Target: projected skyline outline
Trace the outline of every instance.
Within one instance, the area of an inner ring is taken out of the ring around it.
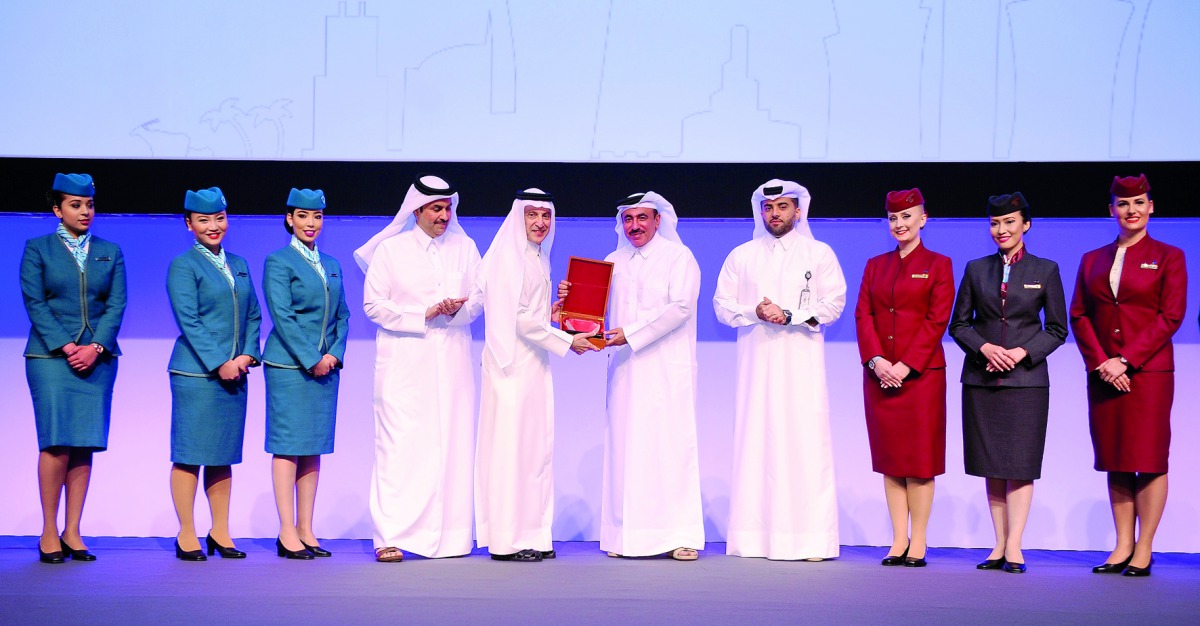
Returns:
[[[883,3],[755,0],[698,11],[683,0],[639,4],[628,0],[582,0],[566,10],[548,12],[539,0],[477,0],[438,7],[316,0],[257,4],[254,18],[239,15],[231,1],[217,0],[202,7],[159,7],[152,14],[124,16],[132,25],[117,38],[88,42],[67,36],[52,56],[27,37],[4,39],[25,51],[13,77],[13,93],[34,93],[29,85],[61,63],[98,57],[90,68],[97,85],[120,83],[110,112],[97,100],[33,102],[21,97],[0,104],[0,155],[49,157],[509,161],[743,162],[866,161],[1055,161],[1200,158],[1200,123],[1184,114],[1200,105],[1200,68],[1181,61],[1200,46],[1176,35],[1200,24],[1200,6],[1166,0],[916,0]],[[255,19],[263,25],[261,41],[231,41],[199,56],[185,48],[163,48],[153,21],[179,14],[171,39],[185,41],[207,28],[219,37],[241,31],[235,20]],[[6,12],[23,34],[55,13],[31,2]],[[361,36],[339,36],[337,22],[372,26]],[[83,24],[99,9],[85,3],[77,7]],[[200,70],[208,81],[187,79]]]

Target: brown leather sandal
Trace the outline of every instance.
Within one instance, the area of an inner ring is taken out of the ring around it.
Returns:
[[[385,563],[394,562],[399,562],[403,561],[403,552],[399,549],[394,547],[376,548],[375,553],[377,562]]]

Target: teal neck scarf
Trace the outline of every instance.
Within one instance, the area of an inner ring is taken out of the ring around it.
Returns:
[[[228,265],[224,249],[222,248],[218,254],[213,253],[197,240],[193,246],[210,262],[221,271],[223,275],[232,287],[234,284],[234,279],[231,271]]]
[[[82,272],[86,270],[86,262],[92,233],[88,232],[77,238],[75,237],[60,223],[56,229],[56,233],[60,238],[73,256],[80,271]]]

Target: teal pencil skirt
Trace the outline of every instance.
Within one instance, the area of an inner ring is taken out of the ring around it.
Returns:
[[[101,452],[107,448],[113,390],[118,367],[116,358],[106,354],[100,357],[91,371],[83,376],[72,369],[65,358],[26,358],[26,375],[33,403],[39,450],[60,446],[86,448]]]
[[[264,365],[267,402],[265,450],[273,455],[300,456],[329,454],[333,452],[340,371],[336,370],[321,378],[315,378],[305,371]]]
[[[247,404],[247,382],[245,378],[235,383],[227,383],[217,378],[205,378],[171,373],[170,378],[172,401],[171,428],[171,462],[188,465],[232,465],[241,463]]]

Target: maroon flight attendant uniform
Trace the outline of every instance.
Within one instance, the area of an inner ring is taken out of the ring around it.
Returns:
[[[859,351],[864,367],[865,413],[874,471],[888,476],[910,478],[932,478],[945,472],[946,408],[946,362],[941,342],[950,318],[955,296],[952,264],[949,257],[933,252],[920,244],[902,259],[897,249],[870,259],[865,269],[855,313]],[[864,365],[877,355],[890,362],[902,362],[913,371],[898,389],[880,387],[880,381]]]
[[[1174,392],[1173,336],[1179,328],[1185,315],[1187,278],[1184,253],[1179,249],[1146,236],[1127,249],[1115,298],[1108,280],[1118,247],[1115,242],[1085,254],[1080,263],[1070,314],[1073,333],[1086,365],[1090,426],[1097,471],[1167,473],[1170,438],[1170,414]],[[1128,360],[1131,391],[1125,394],[1100,379],[1095,370],[1106,360],[1118,356]]]

